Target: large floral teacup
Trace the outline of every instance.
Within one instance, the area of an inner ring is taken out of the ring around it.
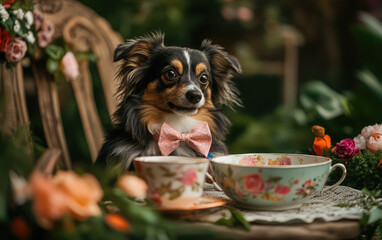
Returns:
[[[207,169],[209,165],[209,159],[205,158],[182,157],[176,156],[151,156],[149,157],[138,157],[134,159],[134,164],[139,176],[146,180],[149,187],[148,197],[162,209],[183,209],[192,207],[194,202],[200,198],[203,192],[203,185]]]
[[[244,207],[253,209],[270,210],[281,210],[299,207],[304,202],[320,192],[328,190],[340,184],[344,179],[346,175],[346,167],[342,164],[336,164],[331,167],[331,159],[312,155],[290,154],[239,154],[219,157],[212,159],[212,165],[215,177],[219,185],[227,195]],[[343,174],[340,180],[335,184],[329,187],[323,188],[329,175],[334,169],[339,167],[343,170]]]

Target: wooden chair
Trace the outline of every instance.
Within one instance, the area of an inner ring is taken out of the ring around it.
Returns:
[[[44,19],[48,19],[52,21],[55,27],[54,39],[63,38],[68,46],[75,51],[82,52],[90,51],[99,58],[96,64],[100,75],[102,86],[109,115],[111,116],[115,110],[117,104],[114,94],[116,90],[114,75],[113,52],[117,45],[123,42],[121,36],[114,32],[106,21],[89,8],[73,0],[35,0],[35,6],[42,14]],[[62,158],[66,168],[71,168],[71,161],[64,133],[64,129],[61,117],[57,85],[52,76],[46,69],[45,62],[36,60],[31,62],[43,128],[48,148],[61,150]],[[89,70],[89,64],[87,60],[79,61],[80,75],[77,79],[70,81],[74,94],[93,163],[95,161],[99,149],[103,143],[104,133],[94,100],[91,76]],[[6,69],[4,65],[1,66],[1,79],[0,90],[6,93],[6,116],[2,122],[2,126],[11,129],[24,125],[28,125],[29,120],[23,83],[23,72],[19,63],[14,70]],[[59,158],[56,153],[55,158]]]

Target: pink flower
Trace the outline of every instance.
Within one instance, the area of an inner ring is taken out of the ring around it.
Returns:
[[[255,166],[256,164],[253,157],[251,156],[244,156],[241,160],[240,158],[239,164],[245,166]]]
[[[286,195],[291,191],[290,187],[281,185],[277,185],[274,191],[275,191],[276,194],[280,194],[285,196]]]
[[[37,33],[38,41],[38,43],[39,47],[44,48],[48,46],[51,41],[52,40],[50,36],[44,32],[41,31]]]
[[[366,147],[370,152],[374,153],[378,151],[378,150],[382,150],[382,133],[372,133],[367,139],[366,143]]]
[[[311,185],[311,180],[306,180],[304,184],[304,187],[307,187]]]
[[[62,62],[63,72],[65,76],[68,81],[72,80],[78,77],[79,75],[79,68],[78,63],[73,53],[71,52],[67,52],[62,59]]]
[[[361,132],[358,136],[354,138],[355,144],[356,146],[354,147],[361,149],[366,149],[366,142],[369,137],[374,133],[382,133],[382,124],[375,124],[375,125],[364,127]]]
[[[158,190],[156,189],[151,195],[150,193],[150,198],[157,206],[161,206],[162,203],[161,196]]]
[[[347,138],[343,140],[336,144],[336,149],[335,151],[337,156],[341,158],[344,161],[350,161],[354,155],[358,155],[359,153],[359,149],[357,148],[355,148],[355,142],[353,139]]]
[[[279,161],[279,165],[291,165],[291,161],[290,158],[289,158],[285,156],[284,156],[282,157],[281,157]]]
[[[246,175],[244,178],[244,184],[243,182],[244,188],[253,193],[254,196],[256,196],[261,192],[263,191],[265,187],[265,183],[261,176],[257,174],[253,174],[249,175]]]
[[[237,18],[242,21],[250,21],[253,17],[253,13],[249,8],[245,7],[240,7],[237,11]]]
[[[33,11],[34,23],[36,32],[37,31],[39,30],[42,24],[43,20],[42,16],[40,11],[36,9],[34,9]]]
[[[294,184],[296,184],[296,186],[299,182],[299,180],[294,180]]]
[[[196,183],[198,179],[196,171],[194,168],[189,168],[191,169],[187,169],[187,170],[184,174],[184,175],[181,180],[182,183],[187,186],[191,186],[195,184]]]
[[[55,31],[54,25],[52,21],[46,19],[42,22],[41,31],[46,33],[48,36],[52,37]]]
[[[54,32],[54,27],[53,23],[49,20],[44,20],[42,23],[40,31],[37,34],[38,40],[38,44],[41,48],[45,48],[46,47],[51,43]]]
[[[5,53],[6,59],[10,62],[17,62],[21,60],[25,55],[27,50],[27,46],[25,42],[20,38],[13,38],[15,39],[11,39],[8,44],[6,54]]]

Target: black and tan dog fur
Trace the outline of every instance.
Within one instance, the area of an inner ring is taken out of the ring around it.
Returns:
[[[164,45],[164,36],[160,34],[155,34],[146,37],[130,40],[118,46],[114,54],[114,62],[120,62],[118,75],[119,83],[118,95],[120,102],[117,110],[114,115],[116,125],[109,133],[99,153],[97,162],[102,162],[128,169],[133,158],[140,156],[160,155],[159,149],[154,136],[160,129],[164,121],[181,132],[186,133],[199,123],[203,121],[208,122],[212,135],[212,145],[209,153],[215,156],[227,154],[227,148],[223,142],[230,123],[220,110],[223,104],[231,106],[240,103],[237,90],[231,80],[232,74],[241,72],[240,64],[234,57],[228,54],[218,45],[214,45],[208,40],[202,41],[201,50],[177,47],[168,47]],[[183,142],[171,155],[194,156],[202,156],[190,148]]]

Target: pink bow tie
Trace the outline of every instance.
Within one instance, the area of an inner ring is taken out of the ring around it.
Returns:
[[[211,147],[212,139],[211,133],[207,123],[203,122],[193,128],[188,134],[184,134],[180,132],[166,123],[163,123],[160,132],[158,141],[158,145],[162,155],[167,156],[172,152],[179,146],[181,141],[186,142],[188,145],[190,147],[196,151],[201,153],[205,156],[207,156]]]

